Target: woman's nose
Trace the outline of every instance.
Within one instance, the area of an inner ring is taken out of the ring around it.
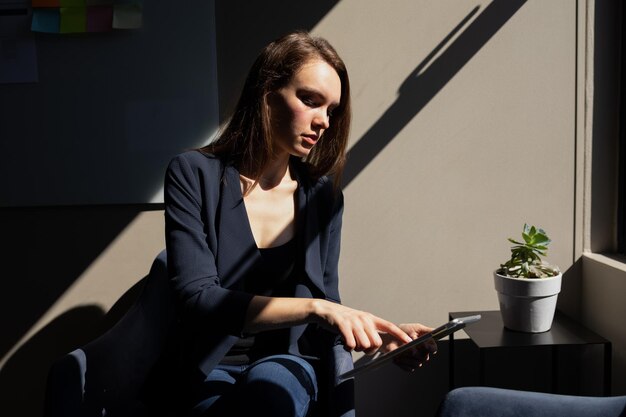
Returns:
[[[320,110],[317,114],[313,121],[316,126],[319,127],[323,129],[327,129],[329,126],[330,122],[330,118],[326,111],[324,110]]]

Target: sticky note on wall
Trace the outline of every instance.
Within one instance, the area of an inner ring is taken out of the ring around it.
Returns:
[[[113,10],[113,6],[95,6],[87,8],[87,32],[103,32],[112,30]]]
[[[51,8],[52,9],[43,8],[38,9],[33,9],[31,28],[32,31],[50,33],[59,33],[60,27],[60,14],[59,9]]]
[[[136,0],[32,0],[33,8],[33,17],[30,30],[37,32],[60,33],[103,32],[115,29],[137,29],[142,27],[142,6],[140,1]]]
[[[134,29],[141,28],[142,24],[142,10],[140,4],[117,4],[114,6],[113,17],[113,28],[118,29]]]
[[[60,33],[80,33],[86,31],[86,7],[60,7]]]

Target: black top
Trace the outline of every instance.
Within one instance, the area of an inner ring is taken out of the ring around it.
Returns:
[[[295,265],[296,255],[296,239],[294,237],[286,243],[279,246],[267,248],[258,248],[262,260],[256,268],[256,273],[250,275],[246,277],[244,287],[246,291],[256,295],[275,296],[284,296],[291,295],[290,286],[290,278],[292,277]]]
[[[296,239],[292,238],[289,242],[279,246],[267,248],[258,248],[261,260],[252,273],[245,278],[244,291],[257,295],[270,296],[293,296],[293,287],[295,283]],[[239,339],[222,360],[222,364],[247,364],[263,357],[275,354],[285,353],[288,347],[288,332],[284,329],[278,329]]]

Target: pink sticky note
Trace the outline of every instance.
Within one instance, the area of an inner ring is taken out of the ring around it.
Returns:
[[[112,30],[113,10],[113,6],[91,6],[87,8],[87,32],[103,32]]]

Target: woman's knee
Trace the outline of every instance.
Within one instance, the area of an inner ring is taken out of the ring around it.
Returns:
[[[259,407],[255,410],[263,409],[273,415],[298,416],[304,416],[317,397],[317,382],[314,370],[311,364],[300,358],[288,355],[278,355],[253,363],[244,374],[240,385],[246,392],[241,396],[250,402],[243,406]]]
[[[217,368],[211,371],[203,382],[193,387],[192,397],[194,405],[189,416],[202,416],[206,414],[209,409],[214,410],[219,409],[220,400],[228,397],[228,395],[234,392],[236,380],[226,369]],[[218,415],[217,411],[212,411],[212,413]]]

